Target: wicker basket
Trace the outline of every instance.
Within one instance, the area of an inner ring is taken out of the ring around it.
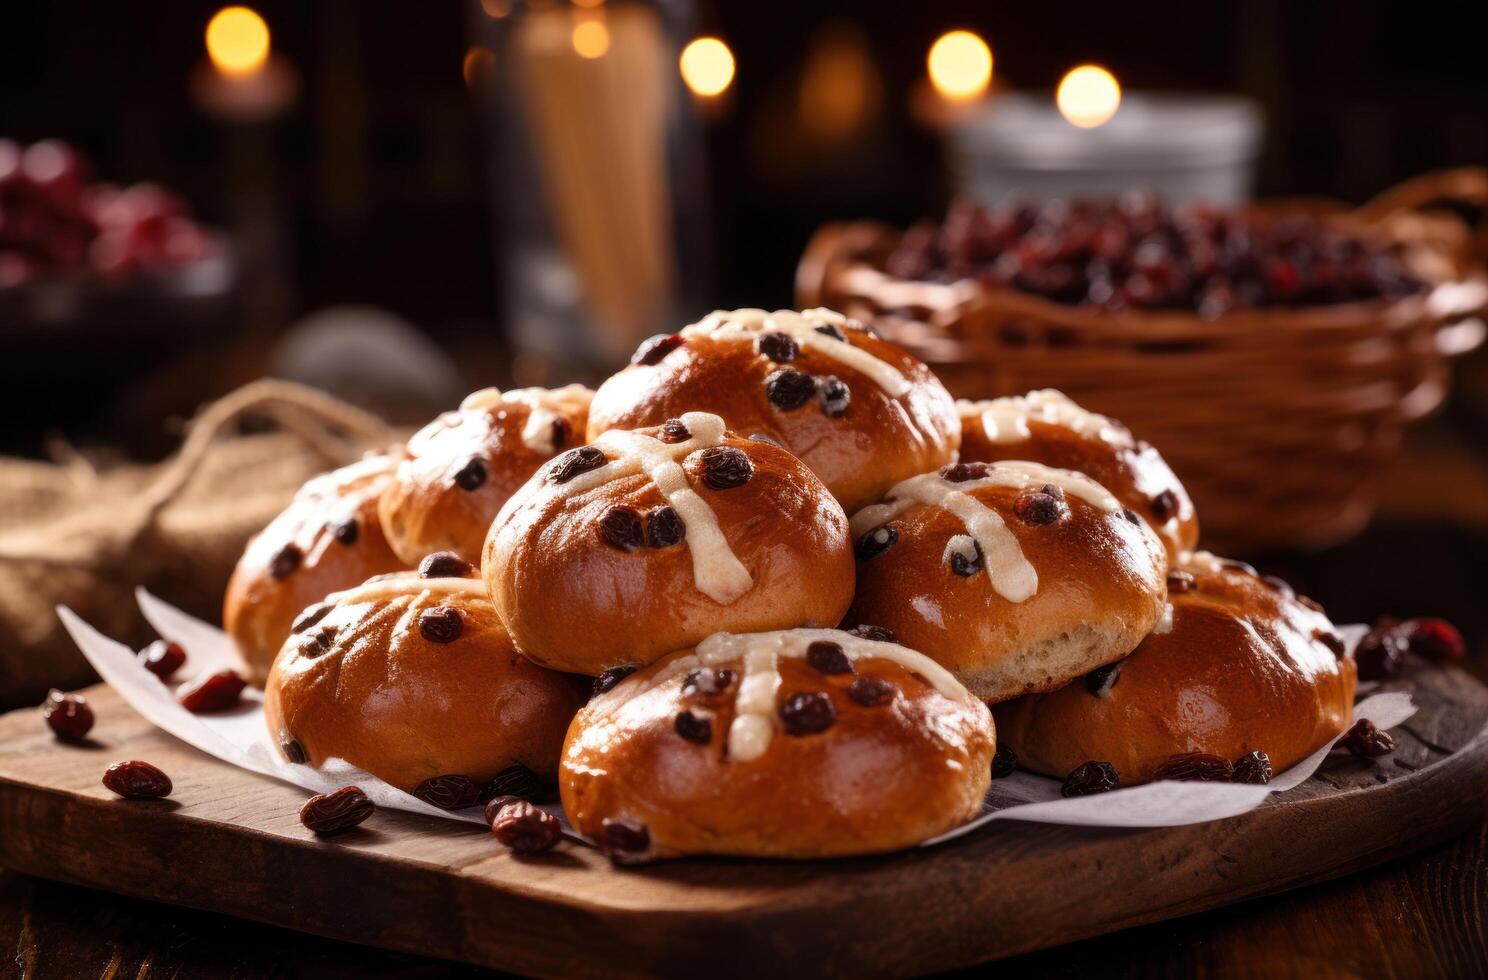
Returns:
[[[1437,409],[1447,392],[1449,359],[1482,343],[1488,292],[1479,262],[1484,242],[1453,214],[1422,209],[1441,200],[1488,205],[1488,171],[1473,169],[1429,175],[1403,185],[1356,211],[1315,201],[1267,205],[1268,209],[1303,210],[1404,245],[1408,262],[1435,286],[1424,294],[1397,300],[1230,313],[1214,321],[1179,312],[1108,312],[1056,304],[1042,298],[968,281],[946,284],[895,280],[881,270],[899,232],[871,222],[824,226],[812,239],[798,269],[797,297],[801,306],[827,306],[873,322],[880,332],[925,359],[958,397],[987,398],[1053,386],[1093,409],[1120,419],[1162,451],[1197,501],[1206,546],[1237,553],[1271,547],[1314,547],[1343,539],[1363,527],[1373,511],[1376,478],[1398,448],[1404,425]]]

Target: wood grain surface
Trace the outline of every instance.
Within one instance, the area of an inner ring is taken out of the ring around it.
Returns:
[[[1349,873],[1425,847],[1481,820],[1488,805],[1488,691],[1461,671],[1424,671],[1405,679],[1422,710],[1397,733],[1398,751],[1374,764],[1335,755],[1311,781],[1250,815],[1196,827],[1098,833],[1009,822],[943,847],[872,859],[827,863],[685,861],[620,871],[578,844],[525,861],[500,849],[478,828],[385,811],[345,838],[318,841],[296,822],[303,792],[224,765],[151,728],[104,687],[87,691],[100,719],[91,745],[56,744],[33,708],[0,718],[0,862],[5,868],[394,949],[539,974],[846,974],[922,972],[984,961],[1187,914]],[[98,784],[103,768],[121,758],[145,758],[171,773],[177,788],[169,801],[135,804],[114,799]]]

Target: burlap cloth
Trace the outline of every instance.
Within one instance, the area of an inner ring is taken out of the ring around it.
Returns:
[[[306,478],[389,444],[396,434],[378,418],[316,390],[282,381],[264,380],[247,385],[203,409],[191,423],[177,456],[156,465],[124,465],[101,473],[81,461],[63,464],[0,458],[0,709],[39,702],[48,687],[78,688],[96,678],[59,623],[54,607],[65,604],[105,633],[138,647],[154,638],[139,614],[132,592],[141,585],[203,619],[218,622],[224,586],[248,539],[282,509]],[[238,433],[241,421],[250,418],[271,420],[275,431],[246,435]]]

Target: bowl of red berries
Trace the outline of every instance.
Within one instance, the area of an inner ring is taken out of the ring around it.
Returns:
[[[1171,206],[1145,191],[1104,199],[953,203],[944,219],[900,230],[867,221],[825,226],[813,237],[797,271],[799,305],[828,306],[864,320],[929,363],[959,397],[980,400],[1054,387],[1090,409],[1123,419],[1138,435],[1162,446],[1205,518],[1204,541],[1231,550],[1324,545],[1356,533],[1373,513],[1375,480],[1397,449],[1404,425],[1435,410],[1447,395],[1450,359],[1482,343],[1488,290],[1472,228],[1455,212],[1427,209],[1443,199],[1479,208],[1488,202],[1488,170],[1454,171],[1413,182],[1357,210],[1313,200],[1226,207],[1199,204]]]

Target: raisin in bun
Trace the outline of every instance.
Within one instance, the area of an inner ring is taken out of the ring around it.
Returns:
[[[1357,669],[1329,619],[1314,602],[1296,596],[1280,580],[1258,578],[1248,566],[1222,561],[1203,552],[1183,557],[1169,579],[1171,613],[1129,657],[1054,692],[1017,699],[995,707],[1003,742],[1026,768],[1062,778],[1085,760],[1107,761],[1115,767],[1124,786],[1162,777],[1159,769],[1176,755],[1207,752],[1232,763],[1253,752],[1264,752],[1277,773],[1301,760],[1351,725]]]
[[[411,566],[429,553],[450,550],[472,563],[477,562],[489,525],[507,499],[546,461],[564,449],[583,443],[591,391],[579,384],[557,389],[529,388],[503,392],[493,387],[469,394],[457,411],[444,414],[410,438],[393,482],[380,501],[380,517],[393,549]]]
[[[892,489],[883,502],[854,514],[852,528],[859,558],[857,594],[848,622],[887,627],[904,643],[945,665],[976,695],[990,701],[1053,688],[1130,652],[1158,621],[1165,607],[1167,555],[1152,529],[1089,476],[1025,461],[959,463],[910,479]]]
[[[586,705],[569,728],[560,769],[560,795],[571,824],[621,862],[697,854],[811,858],[882,852],[905,848],[950,830],[979,813],[996,741],[989,711],[944,669],[911,649],[834,630],[799,629],[761,634],[717,634],[627,678]]]
[[[583,699],[569,678],[531,663],[516,651],[477,578],[451,576],[474,570],[452,554],[434,555],[423,564],[430,577],[410,572],[378,577],[305,610],[276,660],[265,692],[265,716],[269,731],[288,760],[318,766],[330,758],[341,758],[411,793],[433,777],[463,776],[479,785],[510,766],[521,765],[548,779],[553,778],[565,729]]]
[[[1084,409],[1058,391],[1046,388],[1018,396],[972,402],[960,399],[957,403],[962,429],[961,461],[1030,460],[1088,475],[1104,486],[1123,504],[1147,520],[1163,540],[1171,558],[1195,546],[1199,532],[1197,516],[1186,491],[1157,450],[1148,443],[1135,439],[1124,424]]]
[[[511,498],[493,523],[484,553],[483,571],[497,609],[519,649],[537,662],[558,670],[593,674],[623,663],[648,663],[668,652],[690,646],[718,630],[751,631],[838,622],[851,601],[854,571],[845,513],[810,470],[783,448],[726,432],[721,417],[688,412],[655,428],[605,432],[594,444],[565,453],[545,466]]]
[[[900,480],[951,461],[960,442],[959,421],[951,396],[928,368],[910,354],[876,337],[860,324],[830,310],[775,311],[746,309],[716,313],[674,335],[651,338],[635,353],[631,365],[609,379],[597,391],[589,416],[590,438],[609,429],[655,425],[689,410],[720,414],[731,429],[745,435],[769,437],[801,457],[849,512],[870,502]]]
[[[377,518],[378,497],[391,482],[395,461],[380,454],[309,480],[297,493],[290,505],[251,540],[231,576],[224,596],[223,621],[226,632],[233,639],[255,684],[262,685],[296,615],[331,592],[355,586],[372,576],[407,567],[390,548]]]

